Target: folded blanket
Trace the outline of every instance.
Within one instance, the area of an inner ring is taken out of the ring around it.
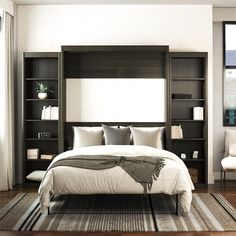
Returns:
[[[144,193],[147,193],[147,189],[151,191],[153,180],[157,179],[161,170],[165,164],[164,158],[160,157],[142,156],[125,156],[103,155],[79,155],[74,157],[59,160],[50,166],[47,171],[53,168],[60,166],[67,166],[88,169],[99,170],[112,168],[118,166],[122,168],[137,182],[141,184],[144,188]]]

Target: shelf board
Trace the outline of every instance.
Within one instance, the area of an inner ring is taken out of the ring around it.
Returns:
[[[205,162],[205,159],[199,159],[201,158],[197,159],[192,159],[188,158],[190,159],[180,159],[183,160],[185,162]]]
[[[29,122],[58,122],[58,120],[49,120],[35,119],[27,119],[24,121]]]
[[[58,141],[58,138],[43,138],[39,139],[37,138],[27,138],[24,140],[31,141]]]
[[[40,102],[43,101],[41,102],[54,101],[58,101],[58,99],[24,99],[27,101],[35,101]]]
[[[181,139],[170,139],[173,141],[205,141],[205,138],[183,138]]]
[[[197,78],[199,77],[195,78],[189,77],[190,78],[184,77],[186,78],[182,77],[184,78],[180,77],[172,77],[172,81],[203,81],[206,79],[204,78]]]
[[[25,159],[25,161],[30,162],[50,162],[54,159]]]
[[[24,80],[31,81],[43,81],[46,80],[44,81],[54,80],[55,81],[59,79],[57,77],[53,77],[51,78],[27,78]]]
[[[205,101],[205,99],[192,99],[194,98],[188,99],[173,99],[172,97],[172,101],[182,101],[180,102],[185,101],[189,102],[196,101]]]
[[[172,119],[172,122],[203,122],[206,120],[200,120],[186,119]]]

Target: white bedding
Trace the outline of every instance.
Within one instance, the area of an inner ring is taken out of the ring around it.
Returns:
[[[49,170],[46,174],[39,188],[41,211],[43,211],[49,206],[50,200],[50,193],[55,195],[70,194],[139,194],[143,194],[144,190],[142,185],[137,182],[120,167],[118,166],[110,169],[100,170],[94,170],[71,167],[59,166]],[[93,155],[122,155],[135,156],[140,155],[165,157],[165,164],[164,168],[161,171],[158,179],[153,182],[152,189],[147,193],[163,193],[171,195],[179,194],[179,204],[181,213],[185,213],[189,212],[192,199],[192,191],[194,188],[190,176],[186,167],[182,160],[172,153],[167,151],[146,146],[124,145],[104,145],[98,146],[82,147],[78,149],[64,152],[59,155],[52,161],[51,165],[58,160],[61,159],[82,154]]]

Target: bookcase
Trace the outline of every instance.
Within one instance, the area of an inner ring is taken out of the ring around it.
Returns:
[[[60,98],[59,94],[60,90],[60,85],[59,80],[60,76],[60,54],[56,52],[25,52],[23,55],[23,118],[23,130],[22,134],[23,146],[23,184],[32,183],[25,177],[34,170],[46,170],[51,161],[48,159],[42,159],[40,155],[55,155],[59,153],[59,147],[60,123],[59,119],[43,119],[41,118],[43,107],[59,107],[60,102]],[[42,83],[46,85],[51,92],[48,92],[46,99],[39,99],[36,89],[38,83]],[[30,160],[27,156],[27,149],[38,149],[38,157]],[[39,133],[44,132],[50,133],[49,137],[39,137]]]
[[[171,151],[180,157],[183,152],[186,156],[186,159],[183,159],[190,172],[194,171],[197,176],[197,180],[195,179],[195,184],[207,184],[207,158],[208,160],[207,152],[208,143],[207,124],[207,68],[207,53],[197,52],[176,52],[174,53],[170,53],[170,97],[170,121],[172,126],[181,126],[183,133],[183,138],[177,139],[171,139]],[[193,107],[203,107],[203,119],[195,120],[193,114]],[[193,155],[194,150],[198,152],[198,158],[194,160]]]

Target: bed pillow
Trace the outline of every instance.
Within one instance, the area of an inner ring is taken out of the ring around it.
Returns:
[[[26,176],[26,180],[27,179],[32,181],[41,182],[46,172],[47,171],[40,170],[36,170],[30,173],[30,174]]]
[[[154,147],[159,149],[163,149],[163,137],[164,127],[130,127],[131,133],[132,133],[133,141],[134,145],[144,145]]]
[[[128,128],[116,128],[105,125],[102,125],[103,127],[105,138],[105,144],[108,145],[130,145],[130,129]]]
[[[73,149],[74,149],[86,146],[93,146],[102,145],[103,137],[103,131],[102,127],[78,127],[74,126],[73,129],[74,134]]]
[[[226,129],[225,132],[225,156],[228,156],[229,154],[229,145],[234,143],[235,145],[236,143],[236,130],[230,129]]]

